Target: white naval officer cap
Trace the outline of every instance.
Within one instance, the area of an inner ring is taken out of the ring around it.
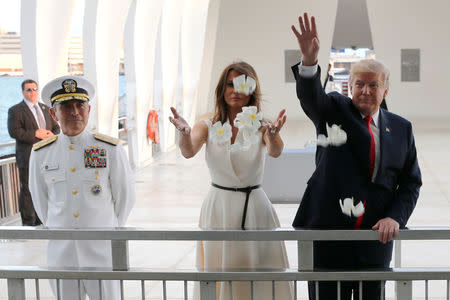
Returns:
[[[52,80],[46,84],[42,90],[41,95],[42,99],[46,105],[52,107],[54,104],[72,100],[76,100],[88,102],[95,97],[95,88],[88,80],[83,77],[79,76],[66,75]]]

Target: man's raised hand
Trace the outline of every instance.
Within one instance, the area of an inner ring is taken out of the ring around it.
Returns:
[[[291,26],[292,30],[297,38],[302,55],[302,64],[306,66],[311,66],[317,63],[318,54],[320,46],[314,17],[311,17],[311,21],[310,21],[306,12],[303,17],[299,16],[299,24],[300,32],[296,29],[294,25]]]

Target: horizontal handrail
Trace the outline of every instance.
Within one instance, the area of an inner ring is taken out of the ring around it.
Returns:
[[[11,142],[0,143],[0,149],[3,148],[11,146],[13,146],[17,143],[14,141],[9,141]]]
[[[270,230],[204,230],[200,229],[184,230],[150,230],[142,228],[125,227],[115,228],[90,228],[76,229],[32,227],[7,226],[9,227],[0,227],[0,239],[36,239],[59,240],[166,240],[170,241],[177,240],[192,240],[227,241],[231,240],[238,241],[260,241],[283,240],[321,241],[354,240],[378,240],[378,231],[370,230],[316,230],[285,228]],[[418,227],[408,229],[400,230],[396,240],[450,240],[450,227]]]
[[[14,157],[10,157],[2,159],[0,159],[0,165],[5,165],[16,162],[16,160],[15,155]]]
[[[345,271],[329,270],[300,271],[295,269],[275,270],[255,270],[206,271],[200,270],[158,270],[146,268],[131,268],[126,271],[115,271],[105,268],[69,268],[61,269],[41,267],[25,266],[0,266],[0,278],[67,279],[112,280],[166,280],[209,281],[264,281],[268,280],[283,281],[304,281],[315,280],[319,281],[334,280],[348,281],[371,280],[388,280],[392,281],[415,280],[450,280],[450,268],[401,268]]]

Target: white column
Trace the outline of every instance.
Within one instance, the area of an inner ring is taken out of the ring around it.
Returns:
[[[129,155],[131,164],[135,167],[141,167],[148,163],[152,158],[152,142],[147,139],[146,130],[148,113],[153,107],[154,66],[155,64],[155,50],[158,26],[160,22],[163,0],[134,0],[130,8],[129,16],[126,24],[124,44],[125,48],[125,66],[127,86],[127,125],[130,129],[128,132]]]
[[[195,120],[197,104],[196,94],[203,53],[205,33],[205,29],[208,13],[209,0],[185,0],[183,12],[181,31],[181,50],[182,68],[183,90],[183,116],[192,126]]]
[[[68,50],[70,35],[70,28],[76,0],[22,0],[21,5],[21,38],[22,58],[24,74],[24,78],[30,78],[35,80],[39,83],[41,87],[54,78],[60,76],[67,74]]]
[[[88,0],[85,4],[85,12],[83,30],[84,70],[85,77],[93,83],[96,89],[97,97],[92,102],[91,113],[88,128],[91,130],[118,137],[118,77],[120,58],[120,54],[123,37],[124,27],[131,0]]]
[[[170,106],[174,106],[175,90],[178,77],[179,50],[180,46],[180,29],[183,4],[183,0],[165,0],[162,13],[161,34],[161,55],[162,75],[163,97],[163,103],[159,120],[160,122],[160,129],[161,147],[163,151],[167,151],[175,142],[175,128],[167,119],[171,115]]]

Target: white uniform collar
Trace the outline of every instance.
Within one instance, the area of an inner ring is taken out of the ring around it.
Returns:
[[[87,134],[86,129],[79,134],[80,135],[72,136],[68,136],[64,134],[61,135],[66,139],[69,144],[81,144],[83,142],[84,138]]]

